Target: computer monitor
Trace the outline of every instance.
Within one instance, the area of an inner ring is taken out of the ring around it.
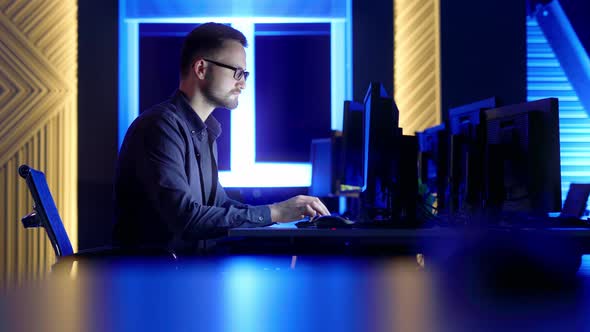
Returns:
[[[336,185],[339,180],[340,150],[341,135],[339,137],[339,132],[333,131],[330,138],[313,139],[310,148],[310,158],[312,169],[311,175],[312,179],[310,187],[308,191],[309,195],[325,198],[337,195],[337,190]]]
[[[347,195],[358,196],[364,186],[364,160],[363,156],[364,142],[364,105],[354,101],[344,101],[343,120],[341,144],[341,159],[340,173],[338,186],[338,193],[341,195]]]
[[[362,221],[388,221],[395,222],[406,219],[411,221],[415,216],[417,181],[416,161],[417,151],[417,144],[415,136],[402,136],[402,130],[398,127],[399,111],[393,99],[389,97],[381,83],[374,82],[369,85],[364,101],[364,146],[363,150],[364,168],[364,184],[362,188],[361,201]]]
[[[469,213],[482,209],[483,203],[483,162],[485,146],[485,129],[484,110],[498,107],[496,98],[492,97],[455,108],[449,109],[449,130],[450,134],[449,149],[448,195],[447,200],[446,213],[464,212]]]
[[[435,197],[434,207],[439,211],[445,209],[446,205],[446,196],[448,180],[448,131],[444,123],[416,133],[418,140],[418,176],[422,183],[428,187],[429,193]]]
[[[491,211],[496,211],[520,213],[531,215],[544,215],[548,212],[561,211],[561,191],[558,101],[555,97],[540,100],[502,107],[485,111],[486,131],[486,166],[485,170],[486,198],[487,205]]]
[[[341,196],[358,197],[364,185],[364,161],[363,157],[364,141],[364,105],[354,101],[343,101],[343,125],[342,131],[332,131],[331,137],[312,140],[311,149],[312,181],[309,191],[310,195],[321,197],[334,197]]]

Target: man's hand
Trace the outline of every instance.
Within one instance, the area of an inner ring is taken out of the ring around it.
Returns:
[[[289,199],[269,206],[271,213],[271,218],[273,222],[288,222],[304,218],[306,216],[314,217],[318,215],[329,215],[330,213],[324,204],[316,197],[302,195],[298,195]]]

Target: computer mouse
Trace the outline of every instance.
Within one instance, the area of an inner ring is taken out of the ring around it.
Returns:
[[[311,221],[315,224],[316,228],[350,228],[355,223],[348,219],[339,216],[333,215],[326,215],[322,216],[318,216]]]

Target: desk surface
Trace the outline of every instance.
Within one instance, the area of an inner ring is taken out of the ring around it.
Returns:
[[[438,227],[434,228],[410,229],[369,229],[333,228],[327,229],[305,228],[297,228],[294,223],[275,224],[267,227],[249,228],[236,228],[228,230],[228,236],[233,237],[398,237],[403,238],[412,237],[430,237],[451,236],[460,234],[455,229]]]
[[[428,236],[443,236],[469,233],[474,232],[488,231],[509,232],[519,231],[552,233],[577,237],[590,237],[590,228],[561,228],[557,227],[551,228],[517,227],[489,227],[484,229],[473,227],[443,227],[437,226],[425,228],[336,228],[329,229],[327,228],[322,229],[314,228],[298,228],[295,225],[298,221],[276,224],[264,227],[242,228],[233,228],[228,230],[228,236],[327,236],[348,236],[358,234],[358,236],[390,236],[394,235],[405,236],[413,236],[417,235]]]
[[[551,235],[590,240],[590,228],[558,228],[496,227],[482,228],[436,227],[411,229],[401,228],[381,228],[377,229],[357,228],[334,228],[330,229],[298,228],[295,225],[296,222],[291,222],[256,228],[234,228],[228,230],[228,237],[273,238],[279,238],[283,237],[292,238],[313,238],[315,237],[324,238],[328,237],[333,238],[349,238],[353,237],[360,238],[420,239],[437,238],[452,238],[470,236],[478,236],[483,233],[504,234],[530,234]]]
[[[237,228],[229,230],[226,244],[239,248],[232,253],[272,253],[274,249],[286,249],[282,253],[296,254],[325,253],[329,254],[350,253],[372,254],[372,250],[379,255],[398,252],[426,252],[443,253],[452,252],[470,247],[480,248],[485,247],[484,251],[493,251],[498,247],[503,250],[528,251],[533,255],[537,253],[544,254],[550,250],[555,255],[577,255],[590,252],[590,229],[582,228],[510,228],[506,227],[468,228],[438,227],[414,229],[352,229],[348,228],[330,229],[296,228],[295,223],[287,223],[258,228]]]
[[[502,275],[491,273],[487,262],[434,267],[426,259],[426,269],[420,268],[413,257],[382,258],[377,260],[336,257],[294,257],[239,256],[233,257],[199,258],[174,264],[150,260],[123,260],[106,264],[79,263],[75,269],[63,274],[54,274],[48,280],[15,290],[0,298],[0,330],[5,331],[258,331],[550,331],[579,331],[588,329],[590,317],[587,313],[590,303],[590,258],[586,258],[575,280],[558,283],[530,285],[530,281],[539,281],[539,277],[527,280],[525,285],[501,284]]]

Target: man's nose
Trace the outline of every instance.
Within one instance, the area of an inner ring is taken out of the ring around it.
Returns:
[[[242,90],[245,89],[247,84],[246,85],[246,81],[243,76],[241,79],[236,82],[237,87]]]

